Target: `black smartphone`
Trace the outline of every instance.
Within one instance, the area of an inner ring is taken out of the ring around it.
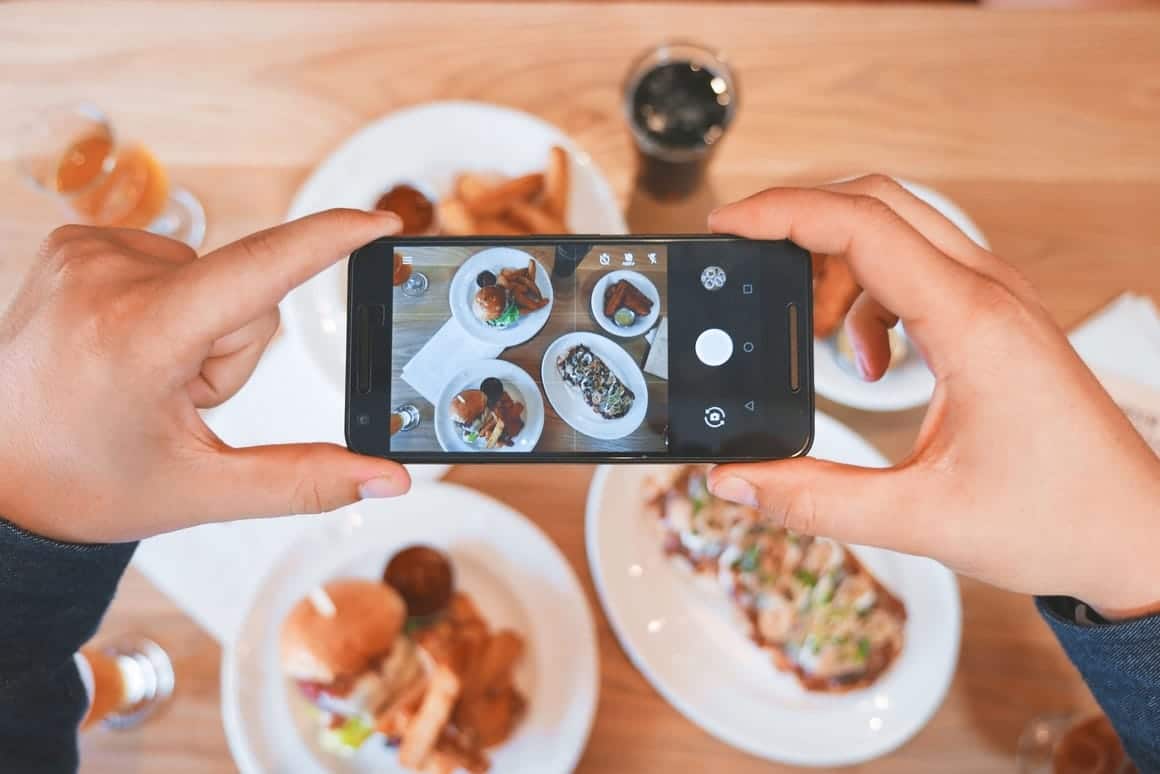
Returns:
[[[723,236],[388,237],[360,248],[349,258],[346,438],[352,451],[415,463],[490,462],[674,462],[776,459],[806,454],[812,442],[814,421],[811,266],[809,253],[788,241],[759,241]]]

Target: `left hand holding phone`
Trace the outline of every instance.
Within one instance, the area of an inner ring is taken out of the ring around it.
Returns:
[[[395,462],[357,455],[337,445],[318,443],[232,448],[206,427],[197,410],[222,404],[245,384],[278,326],[277,304],[289,291],[361,245],[398,232],[400,220],[392,213],[333,209],[254,234],[199,258],[185,245],[147,232],[67,225],[53,232],[0,321],[0,514],[17,525],[50,538],[80,543],[132,540],[201,523],[249,517],[329,511],[363,498],[402,495],[411,484],[406,470]]]

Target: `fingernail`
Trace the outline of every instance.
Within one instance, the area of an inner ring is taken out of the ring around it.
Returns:
[[[728,477],[720,480],[710,487],[712,494],[717,497],[750,507],[758,507],[756,490],[752,484],[740,478]]]
[[[367,480],[359,486],[359,494],[361,499],[372,499],[394,497],[402,494],[401,482],[394,478],[390,477],[378,477]]]
[[[857,352],[856,357],[856,362],[857,368],[863,380],[870,381],[871,377],[869,367],[864,355],[862,352]]]
[[[374,212],[382,221],[383,230],[392,233],[396,232],[402,228],[402,220],[397,214],[391,211],[380,210]]]

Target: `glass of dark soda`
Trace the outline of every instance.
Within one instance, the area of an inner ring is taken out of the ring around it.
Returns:
[[[723,57],[710,49],[692,43],[672,42],[663,44],[641,55],[630,68],[624,87],[626,116],[638,153],[637,185],[660,201],[682,199],[698,188],[713,152],[723,137],[737,111],[738,97],[736,78]]]

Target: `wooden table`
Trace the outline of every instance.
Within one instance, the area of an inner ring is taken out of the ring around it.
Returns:
[[[399,107],[439,98],[474,98],[529,110],[562,127],[590,152],[612,181],[636,230],[695,230],[709,207],[773,183],[818,181],[878,169],[930,184],[951,196],[978,221],[995,248],[1030,276],[1058,321],[1069,327],[1126,288],[1160,297],[1160,15],[1144,12],[994,14],[965,8],[705,5],[533,5],[231,2],[172,2],[129,5],[79,2],[0,4],[0,161],[14,158],[13,128],[42,105],[85,97],[104,105],[125,135],[143,138],[208,205],[211,247],[281,219],[295,190],[318,160],[367,120]],[[1091,707],[1088,694],[1027,599],[963,580],[964,634],[959,669],[944,706],[926,728],[899,752],[857,769],[865,772],[1010,771],[1017,733],[1036,712]],[[664,210],[630,194],[632,150],[619,118],[618,85],[632,55],[668,36],[702,39],[725,49],[742,77],[740,117],[716,159],[708,191],[681,208]],[[233,770],[219,719],[218,646],[137,573],[129,572],[101,634],[143,629],[165,644],[176,660],[180,696],[164,715],[139,733],[91,733],[82,740],[86,772],[212,772]],[[603,678],[600,708],[581,772],[785,771],[729,749],[680,717],[633,669],[598,615]],[[527,513],[562,547],[597,607],[583,550],[583,505],[590,468],[562,466],[547,477],[516,467],[501,491],[481,469],[456,468],[449,479],[477,487]],[[8,296],[44,234],[64,217],[4,165],[0,172],[0,299]],[[823,403],[822,408],[864,434],[892,459],[902,456],[922,413],[866,414]]]
[[[601,352],[608,353],[620,346],[637,367],[643,369],[650,346],[643,334],[618,339],[608,335],[590,309],[590,300],[601,278],[623,265],[625,249],[596,243],[571,264],[572,271],[557,271],[557,250],[551,245],[521,245],[520,250],[538,261],[537,281],[544,290],[549,282],[554,294],[551,309],[525,318],[499,335],[517,334],[495,357],[520,368],[534,383],[543,407],[524,410],[525,422],[532,422],[530,412],[543,413],[543,431],[532,449],[544,452],[615,451],[634,450],[664,452],[668,419],[668,390],[666,380],[642,370],[648,408],[640,425],[618,439],[595,438],[580,431],[598,416],[586,405],[574,399],[554,370],[549,371],[555,390],[546,390],[541,365],[547,352],[563,336],[577,332],[596,334]],[[441,448],[435,432],[435,405],[443,395],[423,394],[403,377],[403,369],[452,317],[448,292],[461,267],[481,250],[473,245],[448,247],[412,247],[403,251],[413,270],[427,276],[428,290],[419,297],[407,297],[399,287],[394,289],[392,343],[392,405],[413,404],[420,411],[421,425],[391,437],[392,451],[438,452]],[[477,289],[474,272],[459,282],[466,288],[455,297],[465,320],[462,327],[496,346],[496,333],[477,323],[471,312],[470,297]],[[667,285],[664,281],[668,255],[656,252],[657,264],[648,263],[643,254],[633,270],[653,283],[660,300],[659,316],[667,313]],[[453,360],[455,390],[478,388],[480,380],[490,375],[473,369],[469,378],[457,367],[464,357],[459,350],[441,351],[434,361]],[[472,265],[499,275],[502,268],[519,269],[528,259],[517,255],[498,264],[482,258]],[[524,327],[543,325],[538,331],[529,330],[525,341],[517,341]],[[552,395],[560,396],[567,420],[552,402]],[[517,394],[512,398],[526,404],[537,396]]]

